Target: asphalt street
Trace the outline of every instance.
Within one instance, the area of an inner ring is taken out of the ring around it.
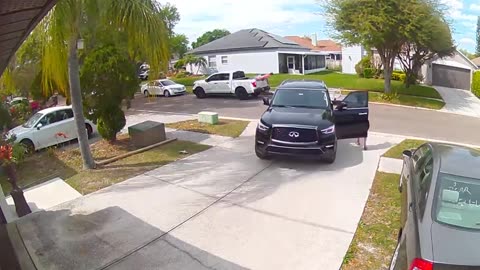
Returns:
[[[416,137],[447,141],[466,144],[480,145],[480,136],[477,135],[480,128],[480,118],[436,111],[377,104],[370,104],[370,131]],[[195,114],[201,111],[211,111],[218,112],[221,117],[232,117],[254,119],[259,119],[266,108],[263,103],[261,98],[253,98],[245,101],[241,101],[233,97],[212,97],[205,99],[198,99],[193,95],[180,96],[168,98],[160,97],[148,99],[138,95],[132,102],[132,108],[126,115],[142,112],[176,113]]]

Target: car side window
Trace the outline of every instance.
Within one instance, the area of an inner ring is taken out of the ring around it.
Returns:
[[[419,218],[422,219],[423,217],[429,193],[431,183],[433,176],[433,158],[431,149],[428,145],[424,145],[417,150],[412,157],[413,165],[414,172],[413,173],[415,195],[415,199],[417,207],[419,214]]]
[[[352,92],[347,95],[343,100],[343,102],[347,104],[347,108],[364,108],[368,107],[368,94],[367,92],[359,91],[355,91],[357,92]]]
[[[229,73],[220,73],[222,74],[217,74],[219,75],[219,79],[217,80],[223,80],[221,81],[229,80]]]
[[[217,74],[210,76],[208,79],[208,81],[216,81],[220,80],[220,79],[219,75],[221,74]]]
[[[52,112],[52,113],[47,114],[38,122],[43,125],[41,126],[46,126],[52,124],[56,122],[56,112]]]
[[[68,119],[73,118],[73,111],[70,109],[66,109],[64,110],[60,110],[55,113],[55,122],[63,121]]]

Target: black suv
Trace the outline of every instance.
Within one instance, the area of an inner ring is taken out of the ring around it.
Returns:
[[[272,99],[264,98],[264,104],[269,106],[261,118],[256,131],[255,150],[258,157],[265,160],[273,155],[301,156],[321,159],[329,163],[333,163],[336,157],[337,139],[356,138],[367,137],[369,127],[368,112],[368,92],[364,91],[351,92],[342,100],[331,101],[328,89],[323,81],[285,81],[277,89]]]

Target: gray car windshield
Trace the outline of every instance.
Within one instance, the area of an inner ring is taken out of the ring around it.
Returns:
[[[439,176],[440,184],[436,198],[436,206],[435,217],[438,222],[460,227],[470,229],[480,229],[480,179],[476,179],[442,173]]]
[[[282,89],[277,91],[274,98],[272,102],[272,107],[293,107],[316,108],[320,108],[325,109],[329,107],[327,94],[326,91],[320,90],[289,89]]]
[[[37,113],[33,115],[27,122],[23,124],[23,127],[29,128],[33,127],[33,125],[44,115],[40,113]]]

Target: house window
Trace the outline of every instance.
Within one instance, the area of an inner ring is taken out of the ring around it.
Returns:
[[[223,65],[227,65],[228,63],[228,56],[221,56],[221,61]]]
[[[216,56],[208,56],[208,66],[211,68],[216,68],[217,64],[216,66]]]

